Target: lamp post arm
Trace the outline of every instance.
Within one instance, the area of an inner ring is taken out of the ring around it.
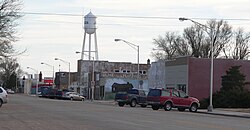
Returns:
[[[138,51],[138,47],[140,46],[137,45],[122,39],[121,40],[129,45],[129,46]]]
[[[180,21],[183,21],[188,20],[194,23],[194,24],[199,26],[200,28],[201,26],[207,33],[207,29],[208,29],[212,30],[213,29],[205,25],[200,23],[188,18],[179,18]],[[206,29],[204,29],[204,28],[205,28]]]

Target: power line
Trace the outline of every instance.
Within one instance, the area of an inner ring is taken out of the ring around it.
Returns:
[[[127,18],[144,19],[157,19],[174,20],[179,19],[179,17],[171,17],[155,16],[156,17],[150,16],[129,16],[113,15],[95,15],[98,17],[116,18]],[[21,13],[29,15],[49,15],[66,16],[82,17],[85,15],[79,14],[73,14],[57,13],[52,13],[36,12],[21,12]],[[250,21],[250,18],[244,18],[246,19],[238,18],[200,18],[194,17],[189,19],[202,20],[218,20],[235,21]]]
[[[78,16],[83,16],[85,15],[76,14],[72,14],[58,13],[51,13],[37,12],[21,12],[19,13],[30,15],[53,15],[66,16],[75,16],[80,17]]]

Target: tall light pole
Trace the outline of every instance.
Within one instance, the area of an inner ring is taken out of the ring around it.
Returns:
[[[36,79],[36,96],[38,96],[38,76]],[[32,69],[30,70],[36,71],[34,72],[38,75],[36,76],[40,75],[38,74],[38,70],[35,69],[31,67],[27,67],[27,69]]]
[[[126,43],[131,47],[136,50],[137,50],[137,79],[139,80],[140,79],[139,72],[139,68],[140,70],[139,65],[139,45],[134,44],[122,39],[114,39],[114,41],[119,42],[117,41],[121,41]]]
[[[88,56],[92,58],[92,80],[91,80],[91,89],[92,89],[92,93],[91,93],[91,101],[93,101],[94,100],[94,88],[95,88],[95,79],[94,79],[94,72],[95,72],[95,68],[94,65],[95,65],[95,62],[94,62],[94,57],[90,56],[89,55],[82,53],[82,55],[85,55]],[[78,54],[82,52],[76,51],[76,54]],[[83,57],[82,58],[83,58]],[[82,60],[83,60],[83,59]]]
[[[68,88],[69,88],[71,83],[69,82],[71,82],[70,79],[70,62],[65,61],[59,58],[55,58],[55,60],[58,60],[63,62],[67,64],[68,64],[69,68],[68,81]]]
[[[213,90],[213,61],[214,57],[213,50],[214,46],[213,48],[214,40],[213,35],[211,35],[211,66],[210,70],[211,68],[210,73],[210,103],[208,107],[208,112],[212,112],[213,110],[212,100]],[[183,21],[188,20],[201,27],[204,29],[205,27],[205,32],[207,28],[208,29],[212,32],[212,28],[209,27],[193,20],[188,18],[179,18],[180,21]]]
[[[53,88],[54,86],[54,66],[46,63],[44,62],[42,62],[40,63],[48,66],[52,68],[53,76],[52,74],[53,82]]]

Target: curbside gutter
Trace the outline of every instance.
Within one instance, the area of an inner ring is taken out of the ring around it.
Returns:
[[[208,112],[207,110],[203,109],[202,110],[198,110],[197,113],[207,114],[214,115],[224,116],[233,117],[245,118],[250,119],[250,113],[238,112],[233,111],[219,110],[214,109],[212,112]]]

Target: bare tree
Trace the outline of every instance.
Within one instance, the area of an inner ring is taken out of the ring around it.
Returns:
[[[9,81],[9,80],[11,77],[11,75],[17,75],[15,74],[19,66],[15,58],[13,58],[13,56],[18,55],[13,46],[13,42],[17,41],[18,38],[16,36],[16,26],[18,25],[17,20],[23,15],[20,15],[20,11],[22,6],[22,2],[19,0],[1,0],[0,3],[0,81],[4,82]]]
[[[214,58],[218,57],[221,52],[222,54],[223,49],[230,41],[232,37],[232,27],[225,21],[221,20],[217,22],[218,21],[212,20],[207,22],[207,26],[211,29],[208,32],[208,38],[206,38],[206,42],[211,44],[211,42],[212,42],[214,50],[213,49],[214,54]],[[209,57],[211,57],[211,48],[209,52]]]
[[[222,51],[225,45],[230,41],[232,34],[232,27],[227,24],[227,22],[221,21],[223,20],[219,21],[212,20],[207,22],[207,25],[203,26],[201,26],[198,24],[196,24],[192,26],[185,29],[184,30],[183,36],[188,44],[189,44],[192,50],[192,52],[191,56],[193,56],[199,58],[207,58],[211,57],[211,44],[213,44],[213,48],[214,56],[215,58],[219,56],[219,55]]]
[[[205,37],[204,32],[202,29],[203,28],[197,25],[195,25],[188,28],[185,28],[184,31],[183,36],[186,41],[186,43],[190,46],[192,51],[191,56],[198,57],[196,58],[203,57],[202,51],[206,45],[207,43],[204,42]]]
[[[188,48],[187,44],[185,44],[184,40],[180,37],[182,36],[177,35],[177,33],[173,32],[166,32],[165,36],[164,38],[160,36],[159,35],[158,39],[152,39],[154,40],[153,44],[156,45],[156,49],[153,49],[153,52],[151,54],[154,58],[159,59],[165,59],[170,60],[178,56],[184,55],[188,54]]]
[[[16,35],[15,37],[16,32],[15,27],[19,24],[17,24],[16,20],[20,18],[21,16],[19,12],[21,9],[22,2],[19,0],[2,0],[0,3],[0,57],[5,57],[14,52],[12,42],[15,42],[17,39]]]
[[[243,28],[239,28],[234,32],[234,36],[232,41],[230,45],[223,49],[224,54],[226,58],[230,58],[238,60],[243,60],[248,58],[250,53],[249,46],[250,38],[250,34],[249,32],[247,33],[244,32]]]
[[[11,75],[16,75],[16,72],[19,66],[19,65],[16,60],[17,59],[9,58],[4,58],[0,64],[0,71],[1,79],[3,82],[4,83],[10,79]],[[8,87],[7,85],[6,87]]]
[[[186,42],[181,36],[178,36],[175,40],[175,46],[177,50],[177,56],[190,56],[191,54],[190,47]]]

